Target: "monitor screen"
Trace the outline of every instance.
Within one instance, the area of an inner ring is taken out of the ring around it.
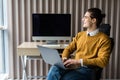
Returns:
[[[71,35],[71,15],[69,14],[33,14],[32,17],[32,25],[33,23],[32,32],[32,36],[35,37],[40,37],[44,38],[45,37],[50,37],[48,38],[53,37],[70,37]]]

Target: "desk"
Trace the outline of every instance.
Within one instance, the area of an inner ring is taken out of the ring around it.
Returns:
[[[24,42],[18,46],[17,49],[17,54],[21,57],[23,72],[23,80],[27,80],[26,67],[26,61],[28,56],[40,56],[40,53],[37,47],[37,45],[40,45],[46,47],[57,49],[63,49],[67,46],[69,45],[65,44],[53,44],[55,45],[51,44],[46,44],[39,42]]]

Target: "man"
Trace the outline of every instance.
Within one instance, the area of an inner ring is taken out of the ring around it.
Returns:
[[[69,69],[65,70],[64,70],[56,66],[52,66],[48,74],[47,80],[96,80],[95,73],[96,75],[96,70],[100,68],[104,68],[107,64],[109,61],[111,46],[111,42],[108,36],[105,34],[101,32],[99,32],[99,27],[102,21],[102,20],[105,16],[105,14],[102,14],[100,9],[96,8],[92,8],[88,9],[84,16],[82,20],[83,22],[83,27],[86,28],[86,31],[79,32],[75,37],[71,43],[70,43],[68,47],[65,48],[62,54],[62,57],[65,67]],[[76,51],[74,59],[69,59],[70,54],[71,54],[75,51]]]

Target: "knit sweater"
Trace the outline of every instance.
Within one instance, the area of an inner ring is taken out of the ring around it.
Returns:
[[[71,54],[75,51],[75,58],[76,60],[83,59],[83,65],[90,66],[88,65],[92,66],[90,65],[94,66],[98,66],[102,68],[106,66],[109,61],[110,54],[111,48],[111,41],[109,37],[105,34],[101,32],[98,33],[94,36],[88,36],[86,31],[81,31],[83,32],[79,32],[75,37],[74,39],[73,37],[73,41],[69,44],[69,46],[65,48],[62,54],[62,57],[67,57],[67,59],[70,55]]]

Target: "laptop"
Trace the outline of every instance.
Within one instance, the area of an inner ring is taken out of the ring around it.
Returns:
[[[37,45],[38,48],[42,57],[45,62],[51,65],[57,66],[63,69],[66,69],[63,63],[61,58],[60,57],[59,52],[55,49],[53,49],[41,46]]]

